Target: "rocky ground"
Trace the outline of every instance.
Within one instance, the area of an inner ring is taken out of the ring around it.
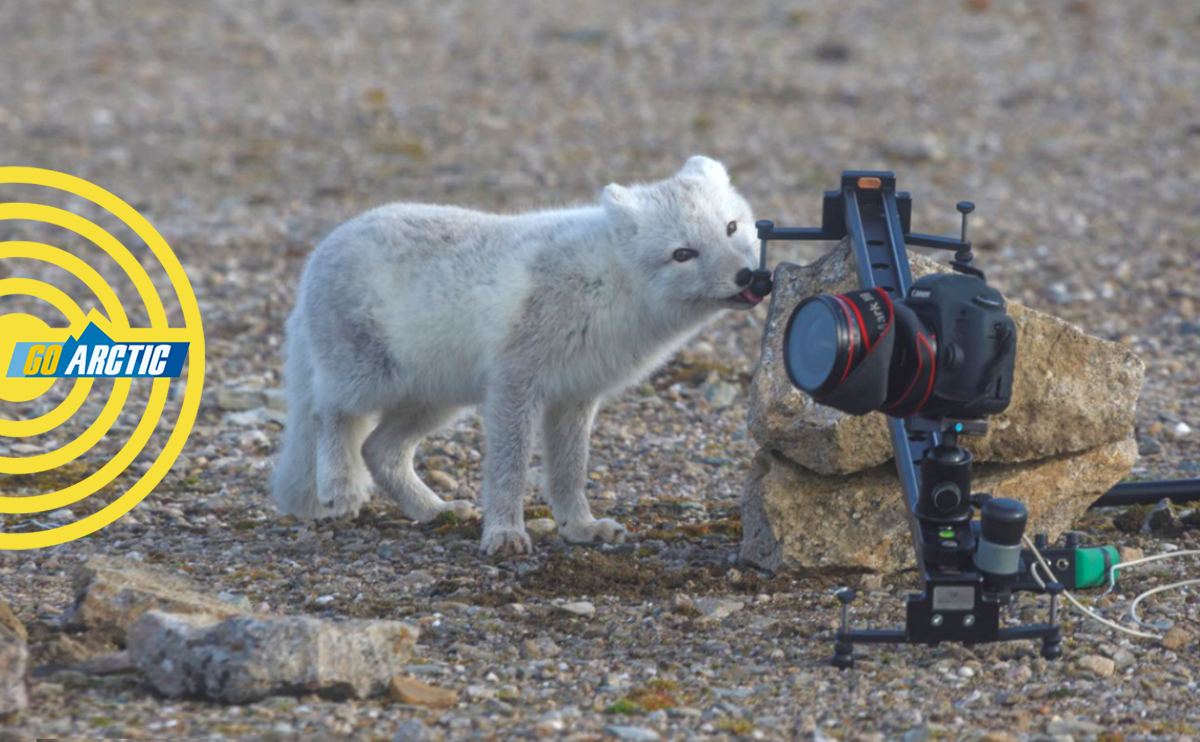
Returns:
[[[489,560],[476,554],[477,523],[413,526],[382,502],[352,521],[310,524],[278,519],[264,489],[281,428],[272,398],[229,390],[279,387],[281,332],[305,253],[333,225],[378,202],[413,198],[509,210],[590,198],[604,182],[665,177],[695,151],[724,159],[759,215],[782,224],[816,224],[821,194],[845,167],[892,167],[915,196],[914,226],[930,233],[955,229],[954,201],[969,197],[980,205],[972,229],[990,278],[1011,296],[1134,349],[1148,364],[1137,420],[1138,477],[1200,476],[1200,206],[1199,12],[1191,1],[914,2],[577,3],[343,0],[184,3],[41,0],[0,4],[0,163],[49,167],[89,178],[130,201],[164,234],[187,269],[204,313],[208,365],[204,406],[183,457],[153,495],[117,524],[81,541],[33,552],[0,552],[0,593],[28,628],[32,668],[28,710],[0,727],[0,737],[550,737],[975,738],[1196,738],[1197,642],[1137,642],[1072,616],[1063,661],[1046,664],[1026,646],[869,650],[855,673],[827,668],[836,585],[863,585],[855,621],[895,623],[912,577],[819,572],[764,574],[734,565],[740,534],[738,501],[755,447],[745,431],[745,401],[766,310],[723,318],[652,379],[606,405],[595,426],[590,494],[596,507],[638,531],[620,550],[569,548],[548,534],[532,558]],[[96,635],[64,631],[74,575],[90,556],[121,556],[185,575],[240,610],[324,618],[404,619],[422,632],[405,674],[459,694],[451,706],[400,694],[364,700],[277,696],[239,707],[161,698],[134,672],[102,673],[89,661],[114,648]],[[438,490],[474,498],[483,443],[477,420],[468,419],[425,446],[420,466]],[[1141,512],[1093,512],[1078,525],[1090,538],[1152,553],[1200,547],[1200,531],[1175,524],[1143,533]],[[128,408],[102,443],[70,468],[0,481],[6,495],[53,491],[101,467],[135,426],[147,388],[136,384]],[[63,512],[0,519],[5,531],[31,531],[95,512],[143,472],[170,429],[163,424],[147,452],[114,487]],[[109,389],[100,382],[72,423],[35,439],[0,439],[0,456],[52,451],[91,424]],[[1196,574],[1194,563],[1143,568],[1097,606],[1115,619],[1135,592]],[[2,226],[3,239],[48,241],[106,265],[97,250],[50,227],[20,221]],[[1150,619],[1197,634],[1194,591],[1150,602]],[[127,232],[85,204],[27,187],[3,186],[3,199],[59,204],[95,219],[132,244]],[[0,406],[4,418],[43,414],[70,390],[61,383],[35,403]],[[0,275],[67,279],[31,261],[4,260]],[[102,270],[129,308],[137,304],[130,283],[111,264]],[[773,259],[812,260],[817,248],[780,249]],[[135,249],[159,287],[171,291],[146,250]],[[1016,616],[1042,615],[1037,600],[1023,599]],[[40,312],[30,304],[4,297],[2,310]]]

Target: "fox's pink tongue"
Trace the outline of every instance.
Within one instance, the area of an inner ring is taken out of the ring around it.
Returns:
[[[745,298],[753,304],[756,305],[762,301],[762,297],[760,297],[753,293],[751,289],[747,288],[740,294]]]

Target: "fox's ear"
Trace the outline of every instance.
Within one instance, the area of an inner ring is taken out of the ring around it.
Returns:
[[[604,188],[601,200],[602,205],[617,231],[620,235],[628,237],[636,234],[637,226],[635,217],[636,207],[635,203],[636,197],[630,189],[617,184],[610,184]]]
[[[706,156],[697,155],[689,158],[680,172],[679,176],[686,176],[701,177],[724,184],[730,184],[729,176],[725,168],[721,163]]]

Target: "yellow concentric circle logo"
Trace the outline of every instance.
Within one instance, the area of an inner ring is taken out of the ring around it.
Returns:
[[[0,414],[0,442],[46,434],[71,418],[81,408],[97,377],[113,379],[112,392],[96,420],[76,438],[53,451],[22,457],[0,456],[0,475],[36,474],[58,469],[77,460],[111,432],[129,397],[133,378],[153,379],[144,414],[119,452],[90,476],[53,492],[30,496],[7,496],[0,478],[0,515],[33,514],[64,508],[93,495],[127,471],[146,446],[164,413],[172,379],[180,377],[186,364],[188,378],[177,421],[154,463],[128,490],[100,510],[67,525],[33,532],[0,532],[0,550],[30,549],[64,543],[93,533],[126,514],[160,483],[180,454],[195,421],[201,398],[204,374],[204,340],[198,303],[181,265],[161,235],[139,213],[114,194],[75,176],[37,168],[0,167],[0,183],[45,186],[89,200],[120,220],[145,242],[168,276],[182,309],[183,327],[171,327],[161,298],[143,265],[115,237],[96,224],[69,211],[33,203],[0,203],[0,220],[29,220],[52,224],[83,236],[105,252],[127,274],[145,307],[150,327],[133,327],[116,294],[95,269],[76,256],[52,245],[21,241],[0,242],[0,260],[23,258],[50,263],[74,275],[94,294],[104,311],[86,313],[60,289],[38,280],[20,277],[0,278],[0,296],[24,295],[45,301],[63,315],[65,327],[53,328],[41,319],[25,313],[0,314],[0,400],[12,403],[28,402],[44,395],[59,378],[75,383],[67,397],[50,412],[32,419],[6,419]]]

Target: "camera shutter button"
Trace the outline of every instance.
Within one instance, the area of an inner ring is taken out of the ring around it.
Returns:
[[[935,486],[932,492],[932,498],[934,506],[939,510],[943,512],[950,512],[958,508],[962,501],[962,494],[960,489],[952,482],[945,482]]]

